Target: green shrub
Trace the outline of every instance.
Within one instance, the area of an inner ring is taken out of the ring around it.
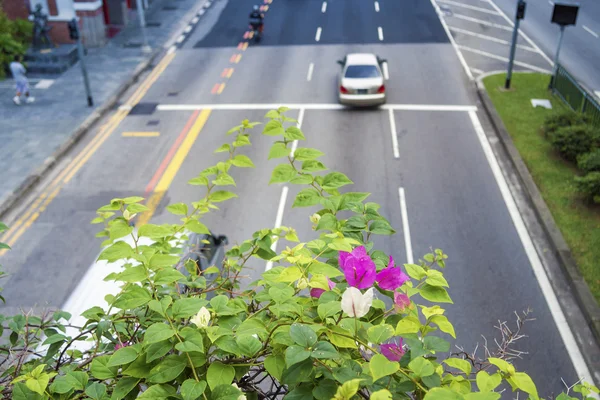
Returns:
[[[580,124],[581,125],[569,126],[565,126],[549,133],[548,138],[555,149],[560,153],[562,157],[569,161],[576,161],[577,157],[589,152],[593,147],[595,133],[592,126]]]
[[[0,8],[0,80],[5,77],[9,63],[14,60],[15,56],[19,54],[23,55],[31,41],[32,33],[32,22],[23,19],[13,20],[8,19],[7,15]]]
[[[600,171],[595,171],[587,174],[587,175],[580,177],[575,177],[576,185],[577,183],[578,190],[590,198],[596,203],[600,204]]]
[[[586,124],[590,124],[591,120],[587,115],[568,110],[554,114],[548,117],[544,122],[543,129],[545,134],[548,136],[555,132],[561,128],[570,126]]]
[[[596,148],[596,149],[588,153],[582,155],[578,157],[578,168],[585,172],[600,171],[600,148]]]

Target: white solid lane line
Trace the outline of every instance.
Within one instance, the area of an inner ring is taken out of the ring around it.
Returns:
[[[314,68],[314,63],[310,63],[308,70],[307,79],[307,81],[311,81]]]
[[[383,31],[381,27],[378,27],[378,36],[380,41],[383,41],[384,37],[383,36]]]
[[[458,57],[469,80],[473,80],[474,78],[462,53],[458,48],[457,44],[445,21],[444,17],[442,15],[442,11],[434,0],[429,0],[436,11],[438,18],[444,29]]]
[[[277,212],[275,224],[275,228],[281,227],[285,205],[287,197],[288,191],[288,186],[283,186],[281,195]],[[271,269],[273,265],[273,261],[269,261],[265,268],[265,272]],[[277,245],[278,241],[275,241],[271,246],[272,251],[276,252]]]
[[[589,33],[596,38],[599,38],[599,35],[588,27],[584,25],[583,24],[583,29],[587,31]]]
[[[471,67],[472,72],[476,74],[480,75],[484,73],[485,72],[481,70],[476,68]]]
[[[437,0],[438,3],[442,3],[464,8],[484,13],[495,15],[499,15],[497,11],[492,10],[484,8],[468,5],[461,3],[449,0]]]
[[[299,111],[298,121],[297,125],[298,129],[301,129],[302,124],[304,116],[305,110],[306,109],[302,108]],[[294,140],[292,144],[290,156],[293,157],[297,148],[298,144],[298,140]]]
[[[326,12],[327,7],[327,3],[325,0],[322,5],[321,12],[324,13]]]
[[[404,188],[400,187],[399,190],[399,196],[403,227],[407,259],[407,263],[413,264],[413,256],[409,225],[407,213],[405,194]]]
[[[394,111],[393,109],[389,109],[389,113],[390,125],[392,142],[393,146],[393,150],[394,158],[399,158],[399,147],[398,143],[396,126],[395,121]]]
[[[451,17],[456,18],[479,24],[497,28],[505,30],[511,32],[513,31],[513,28],[509,26],[492,23],[491,23],[487,21],[459,14],[454,13]]]
[[[470,111],[469,115],[474,128],[490,167],[499,188],[512,220],[530,263],[539,285],[553,317],[555,323],[570,357],[578,377],[592,383],[592,377],[566,320],[553,288],[546,273],[514,199],[487,137],[484,132],[476,112]]]
[[[453,31],[467,35],[476,37],[481,39],[495,42],[510,46],[511,42],[494,37],[486,35],[481,34],[467,30],[450,26],[449,25],[449,29]],[[520,45],[517,44],[517,48],[519,48],[528,51],[537,53],[536,49],[532,47]]]
[[[459,45],[458,47],[462,50],[481,55],[490,58],[506,62],[510,61],[508,58],[500,56],[490,53],[476,49],[470,48],[465,46]],[[552,71],[532,65],[527,63],[521,62],[514,60],[514,64],[522,67],[530,69],[537,72],[550,74]]]
[[[267,103],[259,104],[255,103],[243,104],[231,103],[229,104],[160,104],[156,107],[158,111],[192,111],[201,109],[222,110],[264,110],[277,109],[280,107],[286,107],[290,109],[323,110],[345,110],[349,107],[336,103],[299,103]],[[429,112],[438,111],[447,111],[460,112],[477,111],[477,107],[470,105],[446,105],[424,104],[387,104],[380,106],[380,109],[387,110],[391,109],[395,110],[412,111],[425,111]]]
[[[379,2],[377,1],[374,2],[375,11],[377,12],[381,11],[380,10]]]
[[[383,72],[385,80],[389,80],[389,71],[387,62],[384,62],[383,65]]]
[[[320,40],[322,29],[323,28],[319,27],[318,28],[316,32],[316,33],[315,39],[318,43]]]

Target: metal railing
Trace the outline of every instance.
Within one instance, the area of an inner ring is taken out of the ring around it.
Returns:
[[[595,126],[600,126],[600,103],[595,100],[594,96],[581,86],[565,68],[558,64],[557,72],[552,81],[552,91],[556,94],[568,105],[575,111],[588,115]]]

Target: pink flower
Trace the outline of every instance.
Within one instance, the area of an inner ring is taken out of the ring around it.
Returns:
[[[383,354],[388,360],[397,362],[401,359],[404,354],[403,343],[403,339],[398,337],[398,343],[394,343],[384,344],[380,345],[381,354]]]
[[[339,264],[349,285],[361,289],[365,289],[371,287],[374,283],[377,275],[375,263],[371,259],[363,246],[357,247],[350,253],[342,251],[339,252]]]
[[[394,292],[394,306],[396,310],[396,312],[401,312],[405,310],[408,306],[410,306],[411,302],[409,298],[406,294],[402,293]]]
[[[126,343],[118,343],[115,347],[115,351],[128,346],[129,345],[128,342],[124,342]]]
[[[401,269],[395,267],[395,263],[392,257],[390,255],[390,262],[388,265],[388,267],[379,272],[376,277],[380,287],[385,290],[389,290],[393,291],[400,287],[406,282],[410,279]]]
[[[310,295],[313,297],[318,298],[325,292],[325,290],[320,288],[312,288],[310,291]],[[333,282],[328,278],[327,278],[329,289],[330,290],[331,290],[335,287],[335,283]]]

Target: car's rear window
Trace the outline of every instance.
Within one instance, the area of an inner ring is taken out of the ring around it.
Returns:
[[[376,66],[372,65],[351,65],[346,69],[345,78],[376,78],[380,76],[379,70]]]

